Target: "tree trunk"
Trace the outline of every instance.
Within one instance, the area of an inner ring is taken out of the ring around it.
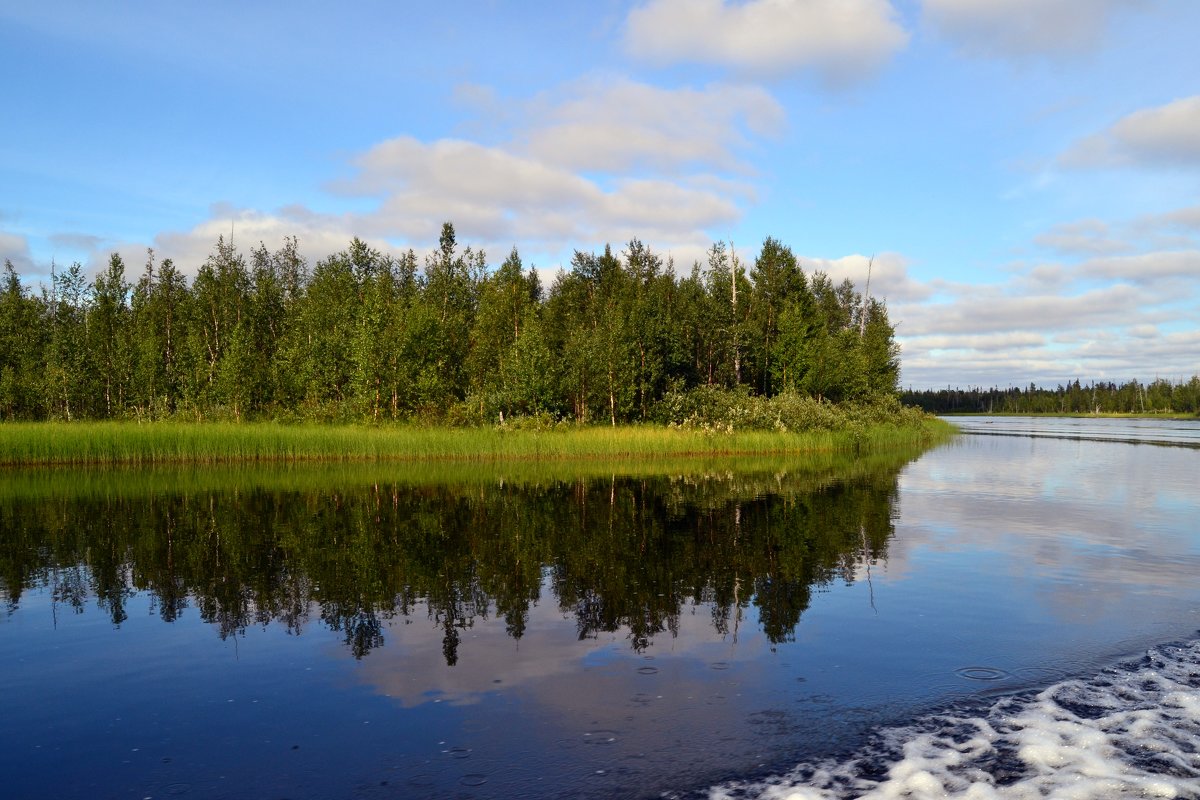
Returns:
[[[639,342],[641,377],[639,384],[639,400],[641,412],[641,417],[644,421],[647,415],[646,400],[646,366],[645,347],[644,342]]]
[[[610,364],[609,375],[609,391],[610,407],[611,423],[614,428],[616,424],[615,415],[615,374]]]

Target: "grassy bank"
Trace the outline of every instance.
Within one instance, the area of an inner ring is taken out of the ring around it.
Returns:
[[[325,461],[486,461],[576,459],[655,459],[684,456],[736,456],[779,455],[819,452],[862,452],[935,442],[952,434],[952,426],[927,418],[918,423],[857,425],[846,429],[797,432],[748,431],[731,433],[657,426],[591,427],[560,426],[544,430],[509,430],[501,428],[455,428],[205,423],[7,423],[0,426],[0,465],[141,465],[195,463]]]

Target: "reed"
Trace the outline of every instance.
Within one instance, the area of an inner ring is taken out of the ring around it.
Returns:
[[[6,423],[0,426],[0,466],[56,465],[143,465],[196,463],[331,461],[484,461],[582,459],[655,459],[684,456],[734,456],[779,455],[820,452],[860,452],[917,444],[929,444],[951,434],[951,425],[928,419],[917,425],[859,425],[836,431],[778,432],[752,431],[730,433],[654,426],[595,427],[559,426],[543,430],[512,430],[501,428],[442,428],[407,426],[340,426],[313,424],[291,425],[272,423],[142,423],[122,422]]]

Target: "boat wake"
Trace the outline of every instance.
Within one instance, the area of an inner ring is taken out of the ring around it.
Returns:
[[[1066,680],[1044,690],[1007,697],[976,712],[943,712],[875,733],[869,743],[848,758],[801,764],[787,773],[762,780],[729,782],[709,789],[711,800],[866,798],[962,798],[970,800],[997,798],[1125,798],[1129,797],[1200,798],[1200,640],[1158,646],[1140,659],[1107,668],[1090,678]]]

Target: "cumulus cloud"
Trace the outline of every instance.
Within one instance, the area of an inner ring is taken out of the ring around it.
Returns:
[[[1113,284],[1068,295],[1007,294],[1002,287],[980,287],[965,289],[951,300],[923,305],[917,318],[905,320],[905,335],[1007,333],[1016,331],[1041,332],[1071,329],[1083,326],[1103,326],[1111,324],[1123,314],[1144,304],[1149,298],[1141,290],[1126,284]]]
[[[903,383],[917,387],[1026,384],[1052,385],[1069,379],[1150,379],[1155,375],[1189,376],[1195,373],[1200,329],[1195,303],[1200,293],[1200,250],[1164,251],[1150,250],[1129,255],[1092,257],[1073,263],[1013,267],[1004,281],[982,285],[942,285],[936,302],[905,301],[889,305],[890,316],[898,325],[898,337],[903,349]]]
[[[782,106],[763,89],[716,84],[699,88],[664,89],[599,75],[503,105],[515,112],[502,119],[490,144],[455,137],[427,141],[404,135],[381,141],[348,160],[349,173],[325,186],[333,194],[361,199],[349,213],[325,214],[297,205],[271,211],[215,206],[208,219],[188,230],[162,233],[150,244],[190,273],[208,256],[218,236],[229,237],[231,226],[243,250],[262,241],[273,250],[288,234],[298,236],[302,252],[312,261],[344,248],[352,236],[360,236],[383,250],[411,246],[419,252],[436,243],[443,221],[453,220],[461,241],[485,250],[494,258],[518,244],[525,258],[547,269],[573,248],[590,249],[609,243],[619,245],[636,236],[684,266],[701,257],[717,231],[728,229],[754,198],[753,169],[747,158],[761,137],[778,134],[786,121]],[[485,117],[495,95],[476,86],[464,91],[462,101]],[[143,263],[146,244],[124,243],[115,248],[131,263]],[[96,252],[93,259],[99,264],[108,255]]]
[[[858,254],[831,259],[827,258],[804,257],[799,260],[807,273],[824,272],[837,284],[848,278],[860,293],[867,291],[868,269],[870,272],[870,296],[893,302],[918,302],[927,300],[938,291],[937,286],[916,281],[908,273],[908,261],[902,254],[889,252],[870,257]]]
[[[272,251],[282,246],[286,237],[296,237],[301,253],[311,265],[328,255],[345,249],[356,234],[384,253],[397,251],[383,238],[366,236],[349,218],[317,214],[306,209],[291,207],[271,212],[236,208],[220,202],[210,208],[209,217],[186,231],[166,231],[155,236],[151,242],[122,242],[93,249],[87,259],[89,273],[95,273],[105,265],[111,253],[118,253],[125,262],[127,277],[133,280],[140,274],[147,260],[147,247],[153,248],[157,261],[169,258],[185,276],[194,277],[199,268],[214,250],[218,239],[232,240],[243,255],[262,244]]]
[[[1137,252],[1124,252],[1138,243],[1113,247],[1113,231],[1125,231],[1129,225],[1084,220],[1051,227],[1051,236],[1080,237],[1080,242],[1067,239],[1041,243],[1071,246],[1070,261],[1012,263],[991,283],[954,283],[940,279],[923,280],[910,274],[908,258],[895,252],[876,255],[871,276],[871,296],[884,297],[902,349],[902,385],[916,387],[1050,384],[1079,379],[1152,379],[1155,374],[1189,376],[1196,371],[1200,321],[1195,302],[1200,295],[1200,249],[1156,250],[1143,244]],[[857,254],[838,258],[808,257],[800,259],[807,272],[823,271],[836,282],[848,277],[860,292],[865,289],[868,257]]]
[[[576,82],[516,104],[522,111],[509,124],[508,138],[493,145],[453,138],[425,142],[406,135],[381,142],[353,160],[353,174],[330,185],[337,193],[378,198],[377,208],[354,216],[355,225],[374,236],[433,242],[443,221],[449,219],[471,240],[507,249],[514,241],[549,254],[570,247],[589,247],[639,236],[659,247],[699,255],[712,238],[710,231],[730,225],[742,215],[740,203],[754,195],[748,178],[754,173],[745,156],[760,137],[776,134],[784,124],[784,112],[776,100],[759,88],[716,85],[701,88],[663,89],[620,79],[598,77]]]
[[[1166,268],[1167,262],[1177,262],[1188,251],[1194,251],[1200,243],[1200,205],[1138,216],[1130,220],[1110,222],[1093,218],[1059,223],[1034,237],[1033,244],[1065,259],[1091,261],[1104,260],[1110,270],[1115,264],[1142,265],[1141,278],[1126,272],[1126,278],[1142,280],[1161,274],[1164,267],[1169,272],[1178,272],[1176,267]],[[1048,286],[1068,282],[1082,276],[1077,266],[1069,269],[1063,264],[1048,263],[1029,268],[1019,263],[1010,267],[1024,275],[1026,280],[1041,282]],[[1119,257],[1126,257],[1125,261],[1113,260]]]
[[[32,263],[29,244],[26,236],[0,231],[0,262],[7,260],[11,262],[18,273],[23,275],[32,269]]]
[[[1194,250],[1153,252],[1127,256],[1094,259],[1081,264],[1078,269],[1079,274],[1084,277],[1125,281],[1137,284],[1148,284],[1171,279],[1200,279],[1200,251]]]
[[[1104,255],[1127,252],[1133,247],[1130,243],[1114,238],[1110,227],[1107,223],[1096,219],[1089,219],[1055,225],[1049,230],[1035,237],[1034,241],[1038,245],[1064,255]]]
[[[712,63],[755,75],[779,75],[809,69],[831,83],[843,83],[863,78],[875,71],[908,43],[909,35],[898,22],[896,11],[888,0],[753,0],[741,4],[719,0],[653,0],[629,13],[625,33],[626,52],[651,64]]]
[[[1159,230],[1163,229],[1187,232],[1200,232],[1200,205],[1198,205],[1157,214],[1144,215],[1136,220],[1135,225],[1140,228],[1152,230]]]
[[[1126,330],[1126,335],[1140,339],[1152,339],[1157,338],[1160,334],[1158,326],[1147,324],[1129,326]]]
[[[1194,303],[1200,292],[1200,251],[1147,251],[1124,255],[1097,255],[1083,249],[1077,262],[1013,264],[992,283],[953,283],[939,279],[922,280],[910,274],[905,256],[888,252],[875,257],[871,278],[871,295],[885,298],[902,352],[902,385],[920,387],[1028,384],[1052,385],[1070,379],[1150,379],[1154,374],[1193,375],[1198,324]],[[858,254],[839,258],[803,257],[804,270],[826,272],[836,283],[848,277],[860,292],[865,289],[868,258]],[[1109,226],[1087,220],[1077,226],[1081,231],[1107,235]],[[1052,230],[1074,230],[1069,224]]]
[[[97,249],[103,244],[104,238],[87,233],[71,232],[60,232],[48,237],[52,244],[70,249],[87,251]]]
[[[920,342],[921,346],[930,350],[965,350],[977,353],[1011,353],[1017,350],[1025,350],[1044,347],[1048,341],[1047,337],[1042,333],[1030,331],[994,333],[975,336],[971,335],[932,335],[921,337]]]
[[[1000,57],[1057,57],[1089,50],[1100,44],[1113,16],[1120,9],[1138,5],[1141,0],[923,0],[923,17],[943,37],[957,44],[963,51],[974,55]]]
[[[1048,289],[1056,289],[1070,283],[1073,278],[1070,272],[1062,263],[1040,263],[1029,268],[1019,275],[1018,280],[1043,290]]]
[[[545,162],[566,168],[610,172],[649,169],[659,172],[677,172],[691,169],[743,171],[745,167],[738,155],[756,137],[777,135],[785,124],[785,113],[779,102],[761,87],[718,85],[697,89],[665,89],[627,80],[591,79],[572,83],[523,105],[524,130],[517,141],[522,151]]]
[[[708,238],[705,229],[736,219],[740,213],[736,203],[711,189],[660,179],[617,178],[609,185],[540,160],[468,142],[444,140],[427,144],[405,136],[377,145],[356,162],[360,173],[342,185],[344,191],[384,194],[378,209],[357,216],[355,221],[372,234],[425,242],[436,238],[442,222],[451,218],[460,230],[479,240],[520,242],[550,249],[639,235],[649,239],[654,230],[668,243]]]
[[[1196,373],[1200,341],[1200,251],[1193,240],[1179,246],[1163,246],[1159,231],[1181,229],[1200,223],[1198,209],[1189,207],[1122,221],[1084,219],[1055,225],[1033,239],[1038,246],[1057,251],[1063,260],[1011,263],[990,283],[929,283],[936,291],[931,300],[922,300],[922,282],[916,281],[916,290],[888,305],[903,351],[903,383],[914,387],[1020,385],[1032,382],[1052,386],[1068,380],[1152,380],[1157,374],[1185,378]]]
[[[1141,166],[1164,167],[1178,166],[1200,167],[1200,95],[1175,100],[1165,105],[1140,110],[1125,116],[1103,131],[1080,140],[1059,158],[1063,167],[1079,168]]]

